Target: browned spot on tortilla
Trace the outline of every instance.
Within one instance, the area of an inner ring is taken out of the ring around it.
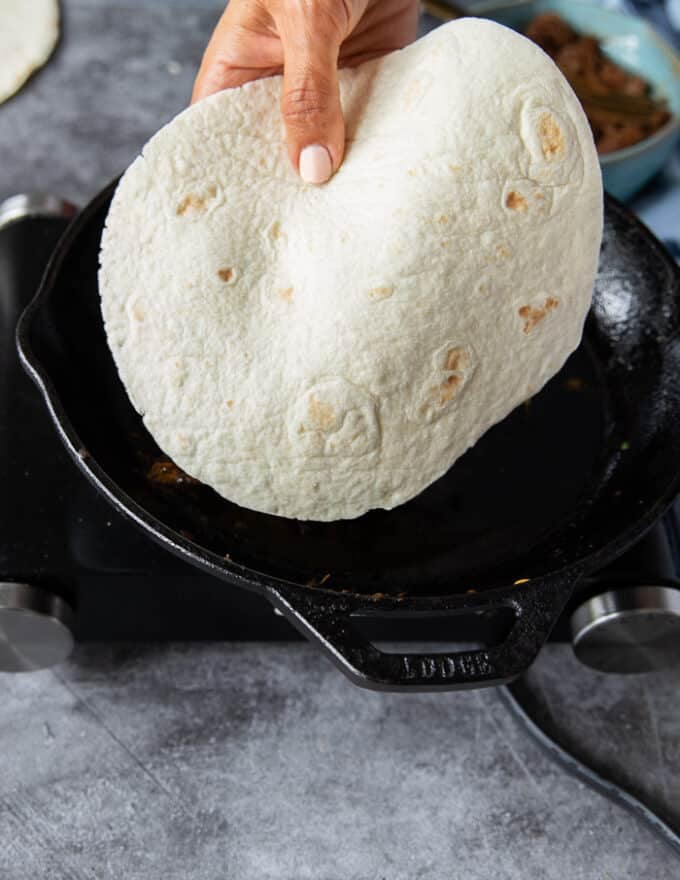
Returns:
[[[512,253],[510,249],[505,245],[499,245],[496,249],[497,256],[501,258],[506,258],[510,257]]]
[[[283,235],[279,221],[275,221],[271,227],[271,237],[276,240],[280,238]]]
[[[505,203],[506,207],[513,211],[526,212],[528,205],[527,200],[519,193],[515,191],[511,191],[507,194]]]
[[[539,191],[540,192],[536,192],[534,196],[535,199],[541,201],[545,198],[543,194]]]
[[[536,307],[527,305],[521,307],[518,311],[519,315],[524,321],[524,333],[527,334],[546,317],[549,312],[555,309],[559,305],[559,301],[550,295],[545,301],[544,305]]]
[[[198,214],[202,213],[206,210],[207,202],[214,198],[217,194],[217,190],[216,186],[212,185],[207,189],[205,196],[200,196],[194,193],[188,193],[176,208],[176,214],[182,216],[190,212]]]
[[[446,370],[454,371],[460,369],[462,360],[464,359],[464,353],[462,349],[458,348],[453,348],[447,354],[447,358],[445,366]]]
[[[309,400],[309,405],[308,407],[310,420],[315,428],[321,430],[327,430],[333,426],[335,422],[335,413],[332,405],[319,401],[315,394],[311,394]]]
[[[219,277],[223,282],[227,283],[233,279],[234,275],[234,270],[230,267],[224,267],[226,268],[219,269],[217,273]]]
[[[546,160],[550,160],[561,157],[565,151],[564,137],[561,130],[554,117],[549,112],[543,112],[539,118],[538,123],[538,134],[540,141],[543,154]]]
[[[409,176],[415,176],[417,175],[417,171],[415,168],[411,168],[407,170],[407,172]]]
[[[146,314],[141,304],[137,302],[133,304],[131,311],[133,316],[137,321],[142,322],[145,320]]]
[[[226,401],[226,404],[229,409],[230,409],[234,406],[234,402],[233,399],[230,399]]]
[[[461,171],[462,170],[462,166],[453,164],[449,164],[449,170],[453,173],[457,173]]]
[[[441,214],[438,218],[437,222],[441,225],[445,225],[449,223],[449,217],[445,214]]]
[[[463,380],[462,376],[458,374],[453,374],[443,381],[437,390],[436,401],[440,407],[447,403],[452,399]]]
[[[278,295],[280,299],[287,303],[292,303],[293,301],[294,287],[293,286],[285,288],[280,288],[278,291]]]
[[[373,299],[383,299],[388,298],[392,295],[394,291],[394,287],[391,285],[385,285],[372,288],[368,291],[368,296]]]
[[[440,384],[430,389],[429,398],[430,402],[442,407],[447,403],[451,401],[464,381],[463,371],[465,367],[466,357],[465,349],[457,347],[449,350],[446,355],[446,359],[443,369],[447,371],[452,371],[451,375],[447,376]]]

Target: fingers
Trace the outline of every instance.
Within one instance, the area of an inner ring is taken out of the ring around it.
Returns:
[[[391,0],[387,3],[382,0],[372,1],[368,5],[361,19],[361,26],[351,33],[343,44],[340,57],[340,67],[357,65],[371,59],[404,47],[416,39],[420,5],[419,0]]]
[[[216,27],[206,48],[194,85],[191,100],[192,104],[212,94],[230,86],[229,77],[230,70],[223,52],[228,45],[230,29],[229,24],[229,7],[227,7]]]
[[[327,15],[308,13],[304,16],[287,15],[285,19],[277,21],[284,51],[284,75],[281,100],[281,110],[286,133],[286,142],[290,160],[305,182],[315,184],[325,183],[338,168],[343,158],[345,133],[338,83],[338,54],[344,33],[340,24]]]
[[[290,160],[305,182],[317,184],[326,182],[338,168],[343,158],[345,133],[338,83],[338,59],[341,43],[356,23],[349,14],[345,4],[326,0],[231,0],[208,45],[193,89],[192,104],[223,89],[239,86],[254,79],[280,72],[282,61],[284,70],[281,109]],[[365,2],[357,1],[354,10],[357,20],[365,9]]]
[[[255,78],[262,76],[262,72],[258,69],[254,70],[233,67],[227,62],[217,58],[203,61],[196,78],[191,98],[191,105],[209,96],[225,89],[239,86]]]
[[[222,90],[239,86],[256,79],[280,73],[283,59],[279,38],[266,32],[270,18],[259,4],[250,4],[241,0],[231,0],[212,35],[205,52],[195,81],[191,100],[192,104]]]

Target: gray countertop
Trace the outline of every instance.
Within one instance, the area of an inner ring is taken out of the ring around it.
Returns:
[[[148,138],[161,126],[187,105],[200,57],[224,4],[210,0],[139,0],[133,3],[110,0],[63,0],[62,6],[62,41],[47,66],[35,75],[26,88],[0,108],[0,200],[17,192],[47,191],[82,205],[129,164]]]
[[[230,877],[246,880],[412,880],[416,878],[471,880],[543,878],[547,880],[670,880],[678,875],[678,859],[635,819],[565,774],[547,759],[510,717],[493,689],[440,695],[381,695],[355,688],[308,644],[242,644],[80,647],[72,661],[54,671],[0,677],[0,876],[5,880],[120,878],[135,880],[213,880]],[[667,805],[680,802],[677,678],[669,673],[625,679],[591,673],[578,666],[567,646],[549,646],[531,677],[549,696],[551,710],[577,734],[633,774],[646,767],[645,777]]]
[[[678,860],[643,825],[555,767],[522,732],[493,690],[440,695],[379,695],[354,688],[309,645],[291,644],[81,645],[70,662],[53,671],[0,677],[0,874],[1,880],[83,880],[87,878],[317,880],[544,878],[603,880],[663,880],[679,876]],[[133,4],[98,0],[65,0],[63,42],[49,65],[0,111],[0,199],[19,191],[49,191],[82,204],[128,164],[148,137],[187,103],[196,66],[222,4],[205,0],[145,0]],[[623,777],[627,775],[670,812],[680,812],[680,709],[677,673],[627,678],[597,675],[578,665],[566,646],[546,647],[530,677],[566,734]]]

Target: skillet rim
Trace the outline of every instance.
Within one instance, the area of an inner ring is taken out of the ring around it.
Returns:
[[[422,595],[401,597],[382,595],[378,597],[349,590],[310,586],[270,575],[229,560],[186,538],[149,512],[123,490],[85,449],[68,415],[48,370],[36,354],[31,343],[31,334],[35,319],[57,285],[62,265],[75,242],[92,217],[112,196],[120,178],[115,178],[90,201],[68,226],[59,240],[44,273],[37,292],[25,309],[17,325],[16,342],[21,362],[43,397],[53,422],[70,456],[91,484],[106,497],[115,509],[131,520],[155,541],[187,562],[239,587],[271,595],[291,593],[347,600],[356,608],[380,611],[400,610],[427,611],[474,608],[515,598],[518,593],[514,584],[500,584],[491,586],[476,594],[456,593],[433,596]],[[648,507],[612,540],[559,568],[545,570],[533,577],[534,583],[555,578],[578,578],[602,567],[620,555],[646,532],[670,506],[680,491],[680,463],[655,503]],[[666,249],[642,221],[613,197],[605,192],[605,212],[613,211],[641,232],[651,250],[668,266],[675,281],[680,285],[680,268]]]

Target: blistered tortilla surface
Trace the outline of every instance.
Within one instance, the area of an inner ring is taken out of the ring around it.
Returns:
[[[408,48],[340,74],[347,127],[347,154],[340,171],[323,187],[306,186],[289,166],[279,117],[280,78],[266,79],[210,97],[181,114],[152,138],[120,182],[108,218],[101,251],[100,293],[108,340],[124,385],[150,433],[181,468],[241,506],[287,517],[317,520],[352,518],[374,508],[390,509],[414,497],[443,474],[485,431],[546,384],[579,344],[596,271],[602,224],[601,176],[590,130],[577,100],[552,62],[529,41],[493,23],[469,19],[442,27]]]

